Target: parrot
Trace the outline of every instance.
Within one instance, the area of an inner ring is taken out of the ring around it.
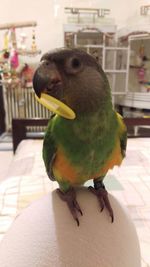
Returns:
[[[79,227],[79,216],[83,215],[82,210],[77,200],[77,188],[89,180],[93,179],[93,186],[88,187],[89,191],[97,197],[101,212],[105,208],[112,222],[114,221],[114,213],[110,203],[108,193],[103,181],[108,171],[115,166],[120,166],[122,161],[126,154],[127,138],[127,130],[125,124],[121,115],[114,110],[112,102],[111,91],[108,79],[101,66],[93,56],[82,50],[77,48],[57,48],[44,54],[41,58],[40,62],[35,71],[33,78],[33,88],[36,96],[39,100],[44,95],[49,96],[66,106],[73,112],[73,116],[64,117],[65,112],[56,113],[50,118],[44,138],[43,143],[43,159],[48,177],[53,181],[57,181],[59,188],[56,190],[61,200],[65,201],[73,218]]]

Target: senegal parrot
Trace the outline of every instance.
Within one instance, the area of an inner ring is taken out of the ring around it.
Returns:
[[[120,165],[125,156],[127,136],[126,128],[121,116],[113,109],[111,98],[111,92],[108,80],[105,73],[94,57],[79,49],[75,49],[61,48],[47,53],[42,56],[40,63],[34,74],[33,81],[33,87],[37,98],[42,104],[58,113],[50,119],[44,139],[43,146],[43,157],[47,174],[52,181],[57,181],[59,185],[58,194],[62,200],[66,202],[73,217],[79,227],[79,215],[83,215],[80,206],[76,199],[76,194],[75,187],[84,184],[88,179],[93,179],[94,185],[89,187],[90,191],[95,194],[98,199],[101,211],[106,208],[113,222],[114,216],[107,192],[104,185],[103,181],[109,169],[111,169],[116,165]]]

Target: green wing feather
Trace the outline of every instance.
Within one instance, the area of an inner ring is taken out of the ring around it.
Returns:
[[[119,126],[119,133],[120,141],[121,151],[123,158],[124,158],[126,154],[127,140],[127,129],[125,123],[124,124],[123,119],[121,115],[117,113],[117,116],[120,128]]]
[[[46,170],[48,175],[51,180],[55,180],[54,176],[53,175],[52,168],[52,164],[55,157],[56,151],[56,144],[54,139],[52,135],[52,131],[53,123],[55,117],[54,117],[49,121],[48,125],[44,139],[43,146],[43,159],[45,164]]]
[[[123,133],[122,134],[120,137],[120,141],[121,151],[123,158],[125,157],[126,153],[127,139],[127,131],[126,131]]]

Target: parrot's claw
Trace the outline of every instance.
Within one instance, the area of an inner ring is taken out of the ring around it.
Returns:
[[[102,187],[100,187],[96,189],[91,186],[90,185],[89,189],[93,194],[97,196],[100,206],[101,210],[102,213],[103,210],[105,206],[108,211],[111,218],[111,219],[112,224],[114,220],[114,216],[112,208],[110,204],[109,197],[108,199],[108,194],[104,186]]]
[[[74,189],[72,188],[70,188],[67,192],[63,192],[59,189],[56,190],[58,194],[61,199],[62,200],[66,202],[71,213],[74,219],[77,223],[77,225],[78,227],[80,223],[79,222],[78,215],[77,217],[77,212],[79,212],[81,216],[82,215],[83,215],[82,211],[76,199],[76,193]]]

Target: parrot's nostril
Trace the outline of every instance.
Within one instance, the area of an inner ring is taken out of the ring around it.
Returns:
[[[53,77],[50,81],[51,82],[47,85],[46,89],[47,93],[52,94],[54,93],[55,94],[60,91],[61,91],[62,85],[61,79],[58,77],[57,76]]]
[[[51,84],[56,85],[61,83],[61,80],[57,77],[56,77],[52,79]]]

